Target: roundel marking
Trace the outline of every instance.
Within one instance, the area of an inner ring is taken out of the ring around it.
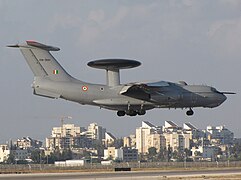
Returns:
[[[82,86],[82,90],[85,91],[89,90],[88,89],[88,86]]]

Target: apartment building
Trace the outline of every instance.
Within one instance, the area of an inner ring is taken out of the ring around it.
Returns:
[[[138,160],[138,150],[136,149],[129,148],[125,147],[119,148],[112,147],[108,147],[108,148],[104,150],[104,158],[102,158],[106,160],[109,159],[114,160],[127,162],[136,161]]]
[[[85,139],[85,136],[81,135],[81,130],[83,130],[83,128],[76,126],[73,124],[63,124],[62,127],[53,127],[52,130],[51,137],[46,138],[46,148],[49,149],[53,150],[57,148],[62,149],[71,147],[76,146],[80,146],[84,143]]]
[[[17,147],[17,148],[22,149],[33,149],[42,147],[42,144],[44,144],[40,141],[34,139],[28,136],[26,137],[22,137],[21,139],[17,139],[17,141],[15,143]]]
[[[97,125],[97,123],[91,123],[88,127],[86,133],[87,138],[95,140],[99,140],[101,143],[102,139],[105,139],[105,135],[106,129],[101,126]]]
[[[105,137],[102,141],[105,146],[106,147],[113,146],[113,144],[114,144],[116,140],[115,136],[111,133],[109,132],[105,132]]]
[[[148,135],[149,135],[153,133],[154,133],[154,129],[146,127],[140,127],[136,129],[136,149],[138,149],[138,153],[144,154],[148,153]]]
[[[221,144],[232,144],[233,142],[234,137],[234,133],[229,130],[224,126],[215,126],[217,127],[211,126],[207,126],[206,132],[209,134],[209,140],[213,140],[214,143],[215,141],[220,143]]]
[[[10,154],[10,150],[8,146],[9,145],[4,144],[2,145],[0,145],[0,162],[3,162],[7,160]]]

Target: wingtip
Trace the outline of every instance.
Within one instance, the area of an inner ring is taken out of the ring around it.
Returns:
[[[6,47],[14,48],[18,48],[21,47],[17,44],[13,45],[7,45]]]
[[[233,94],[237,94],[234,92],[220,92],[223,94],[228,94],[232,95]]]

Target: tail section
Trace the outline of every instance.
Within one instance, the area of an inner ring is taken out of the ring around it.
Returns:
[[[51,54],[49,51],[59,51],[60,49],[56,47],[46,45],[33,41],[26,41],[26,44],[20,45],[11,45],[7,47],[15,47],[19,48],[27,62],[33,73],[35,77],[47,77],[51,80],[58,81],[70,81],[72,78],[63,68]]]

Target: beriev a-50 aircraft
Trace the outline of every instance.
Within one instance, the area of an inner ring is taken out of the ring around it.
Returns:
[[[146,111],[155,108],[186,108],[189,110],[185,113],[189,116],[194,114],[192,108],[196,107],[213,108],[222,104],[226,99],[225,94],[235,94],[231,92],[220,92],[212,87],[204,85],[189,85],[183,81],[176,83],[164,81],[154,82],[139,82],[124,84],[120,84],[120,70],[139,66],[141,63],[135,60],[121,59],[104,59],[92,61],[88,63],[88,66],[106,70],[107,82],[106,84],[94,84],[85,82],[74,78],[65,71],[64,69],[51,54],[50,51],[57,51],[61,50],[57,47],[47,45],[34,41],[27,41],[23,44],[10,45],[7,47],[12,47],[19,48],[32,71],[34,75],[34,80],[32,86],[34,95],[37,95],[52,98],[60,98],[79,103],[83,105],[91,105],[116,111],[118,116],[122,116],[129,115],[129,116],[144,115]]]

